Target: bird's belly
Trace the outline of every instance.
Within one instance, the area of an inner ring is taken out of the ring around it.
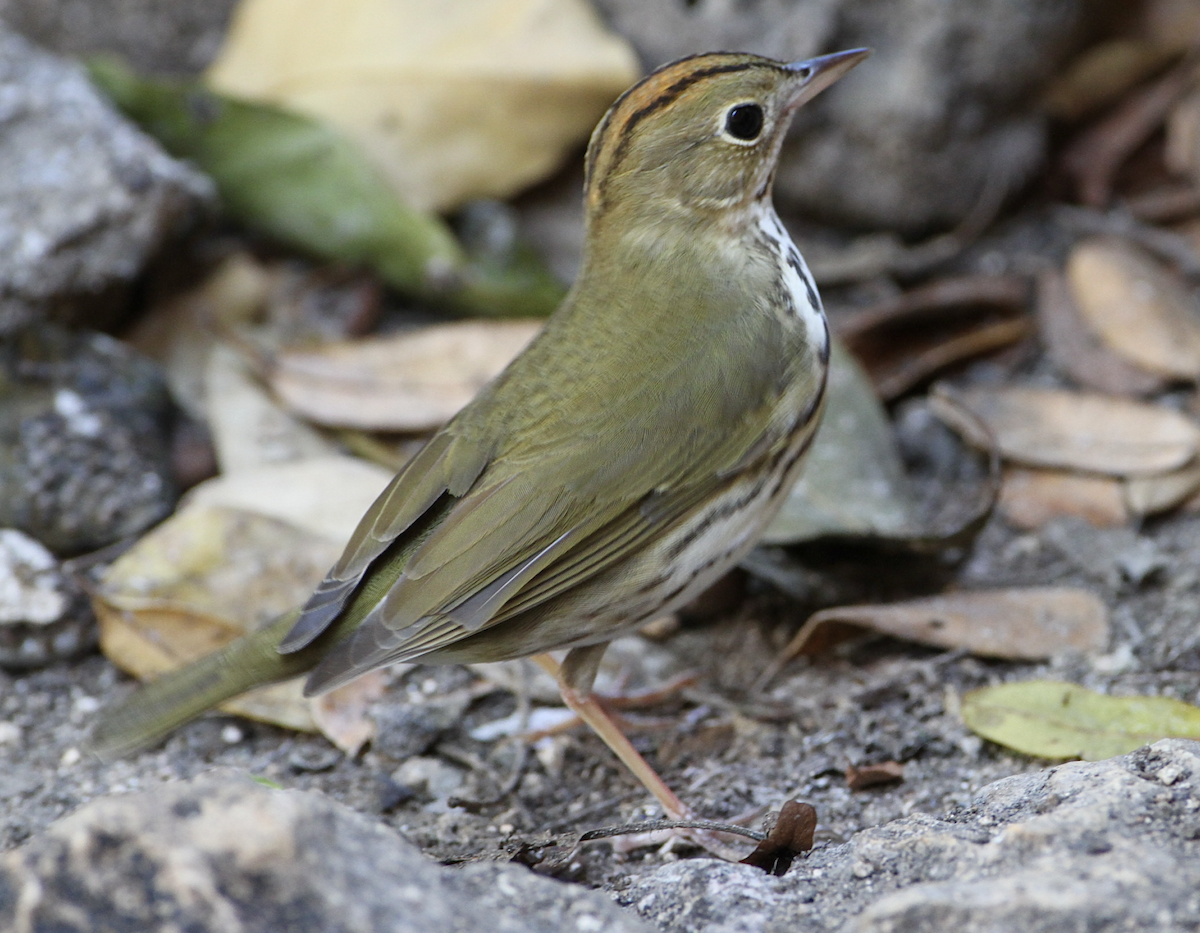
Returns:
[[[805,452],[815,431],[815,419],[794,433],[784,448],[754,471],[742,474],[722,492],[644,552],[631,559],[628,576],[645,581],[632,594],[613,594],[610,610],[603,621],[626,628],[684,607],[737,565],[754,546],[778,511],[799,474]]]

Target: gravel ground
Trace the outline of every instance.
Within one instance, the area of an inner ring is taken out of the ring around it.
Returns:
[[[631,713],[636,742],[686,800],[708,818],[728,819],[794,798],[814,804],[820,816],[819,839],[836,842],[863,828],[916,812],[940,815],[965,805],[976,790],[1000,777],[1044,766],[1043,762],[1008,753],[968,733],[955,712],[962,692],[984,684],[1043,676],[1071,680],[1115,694],[1165,694],[1196,702],[1200,651],[1194,618],[1200,581],[1191,557],[1200,541],[1200,517],[1183,513],[1134,534],[1128,529],[1082,532],[1070,522],[1052,524],[1038,534],[1017,534],[994,518],[954,574],[963,586],[1056,584],[1089,586],[1106,600],[1112,613],[1113,640],[1106,656],[1037,665],[989,661],[864,635],[815,658],[795,661],[766,693],[754,693],[750,684],[806,614],[808,608],[754,587],[716,620],[689,623],[646,651],[671,658],[666,674],[695,670],[695,682],[653,708]],[[38,672],[0,675],[0,838],[10,848],[97,794],[125,792],[228,765],[283,786],[316,789],[396,827],[433,857],[447,861],[517,857],[559,877],[618,890],[628,877],[681,854],[677,847],[618,855],[606,843],[590,843],[570,857],[544,844],[559,835],[656,816],[657,807],[596,739],[581,730],[541,742],[514,794],[475,813],[447,806],[446,789],[468,798],[491,798],[512,774],[517,757],[512,743],[475,741],[468,730],[516,709],[512,695],[499,690],[483,696],[423,755],[405,764],[377,747],[351,761],[321,739],[217,715],[185,727],[158,750],[110,763],[95,761],[85,750],[86,733],[97,709],[131,690],[131,683],[96,656]],[[395,710],[411,697],[434,703],[475,681],[466,669],[418,666],[393,676],[385,703]],[[879,580],[895,596],[896,559],[846,551],[828,556],[822,569],[830,580]],[[889,760],[905,762],[904,782],[853,792],[846,785],[843,768]],[[1128,566],[1145,577],[1131,582]]]

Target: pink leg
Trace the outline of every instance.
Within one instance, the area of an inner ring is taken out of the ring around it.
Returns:
[[[532,659],[549,673],[556,677],[564,703],[595,732],[657,800],[671,819],[686,819],[692,817],[692,813],[634,747],[608,713],[592,695],[592,685],[601,656],[607,646],[603,644],[570,650],[562,666],[548,654],[536,655]]]

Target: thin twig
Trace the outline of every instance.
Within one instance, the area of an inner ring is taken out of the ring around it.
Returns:
[[[583,842],[623,835],[635,834],[677,829],[696,829],[742,836],[760,842],[767,838],[767,834],[730,823],[702,820],[650,820],[587,831],[580,836],[579,842]]]

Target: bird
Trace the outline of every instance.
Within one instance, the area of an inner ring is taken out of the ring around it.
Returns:
[[[218,651],[150,682],[103,713],[90,738],[93,751],[110,758],[149,746],[218,703],[258,686],[307,673],[306,694],[315,696],[394,662],[474,663],[532,656],[556,676],[565,703],[601,737],[675,819],[687,819],[692,812],[642,758],[591,692],[601,658],[609,641],[689,602],[742,560],[775,514],[798,475],[821,417],[831,340],[814,279],[772,206],[772,184],[784,136],[797,109],[862,61],[870,51],[856,48],[788,64],[748,53],[700,53],[660,67],[616,99],[591,136],[585,159],[585,239],[578,278],[537,337],[403,467],[364,515],[340,558],[304,605]],[[560,664],[547,652],[566,649]]]

